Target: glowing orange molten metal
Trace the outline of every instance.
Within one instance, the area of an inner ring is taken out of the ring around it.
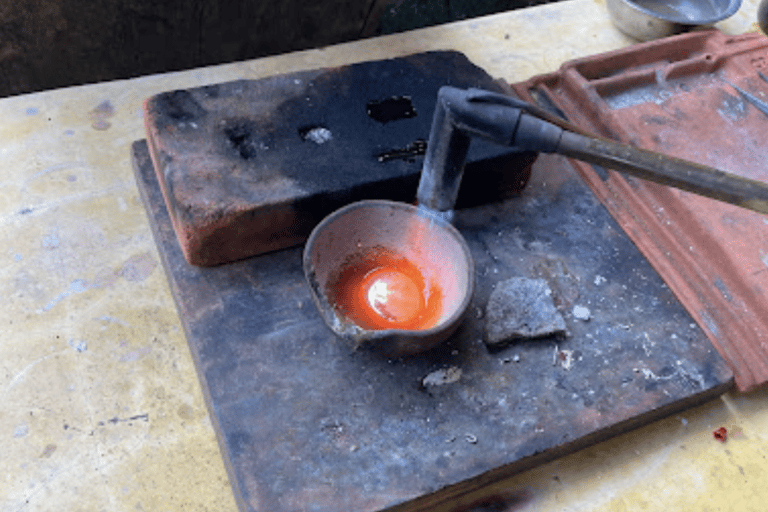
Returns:
[[[442,307],[442,292],[435,283],[427,283],[418,267],[412,262],[392,251],[381,249],[375,249],[366,254],[358,261],[343,268],[331,288],[336,309],[359,326],[373,330],[391,329],[424,330],[434,326],[439,319]]]

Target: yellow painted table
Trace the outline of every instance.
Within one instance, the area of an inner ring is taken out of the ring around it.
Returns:
[[[413,32],[252,61],[0,99],[0,294],[3,304],[0,327],[0,511],[62,510],[79,511],[235,510],[235,504],[190,355],[134,179],[130,158],[130,143],[145,136],[140,104],[146,97],[167,90],[441,49],[458,49],[492,75],[512,82],[557,69],[563,61],[633,44],[612,26],[602,0],[571,0]],[[768,390],[731,395],[521,474],[484,493],[505,495],[515,510],[765,510],[768,488],[763,483],[768,466]],[[756,0],[745,0],[740,12],[717,26],[729,34],[755,30]],[[726,444],[715,441],[711,432],[724,425],[730,434]]]

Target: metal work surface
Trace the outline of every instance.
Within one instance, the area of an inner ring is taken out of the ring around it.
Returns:
[[[768,116],[761,107],[768,93],[768,38],[761,34],[746,34],[733,37],[714,30],[683,35],[566,63],[557,72],[539,76],[515,86],[518,93],[551,108],[558,108],[575,124],[599,134],[643,148],[717,167],[748,179],[768,182],[768,144]],[[577,169],[705,331],[732,368],[739,388],[744,391],[768,382],[768,216],[577,162]]]
[[[249,511],[427,510],[530,467],[722,394],[733,384],[731,372],[704,335],[649,264],[563,158],[543,156],[536,162],[531,180],[520,196],[499,203],[458,211],[455,224],[467,240],[476,263],[476,291],[470,315],[451,340],[436,349],[408,359],[386,360],[363,350],[353,353],[327,330],[311,302],[301,267],[301,249],[294,248],[214,268],[191,267],[184,259],[169,219],[144,141],[132,146],[137,180],[190,344],[240,508]],[[494,284],[515,276],[545,278],[566,321],[567,335],[521,342],[490,352],[482,341],[483,313]]]
[[[320,219],[343,205],[362,198],[404,199],[418,181],[421,158],[429,135],[438,87],[448,84],[501,91],[501,86],[459,52],[446,51],[280,75],[256,80],[243,80],[163,93],[147,99],[145,110],[149,147],[180,243],[188,260],[195,265],[214,265],[301,244]],[[468,154],[468,181],[463,201],[483,202],[510,193],[520,188],[528,177],[506,149],[478,140]]]

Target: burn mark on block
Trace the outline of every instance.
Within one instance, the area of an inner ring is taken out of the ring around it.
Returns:
[[[225,127],[223,131],[230,146],[237,151],[241,158],[248,160],[257,156],[259,145],[254,135],[255,127],[251,121],[244,120],[238,121],[230,125]]]
[[[189,122],[194,121],[204,116],[206,111],[197,101],[188,90],[179,90],[158,96],[158,110],[164,113],[171,119],[178,122]]]
[[[412,103],[411,97],[407,96],[394,96],[383,100],[367,102],[367,114],[374,120],[383,124],[394,121],[416,117],[417,113]]]
[[[388,150],[377,155],[377,160],[383,163],[392,160],[400,159],[408,161],[412,161],[417,156],[423,156],[426,152],[428,142],[422,139],[417,139],[417,140],[409,144],[404,148],[399,148]]]

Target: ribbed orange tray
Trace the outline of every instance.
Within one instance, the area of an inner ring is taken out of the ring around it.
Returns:
[[[760,99],[768,100],[768,83],[759,74],[768,75],[768,39],[759,33],[733,37],[711,30],[680,35],[566,63],[556,72],[538,76],[513,86],[521,97],[565,115],[572,122],[598,134],[648,149],[713,166],[746,177],[768,182],[768,116],[743,99],[733,85],[737,85]],[[742,392],[768,382],[768,216],[575,161],[576,169],[704,330],[734,372],[737,385]]]

